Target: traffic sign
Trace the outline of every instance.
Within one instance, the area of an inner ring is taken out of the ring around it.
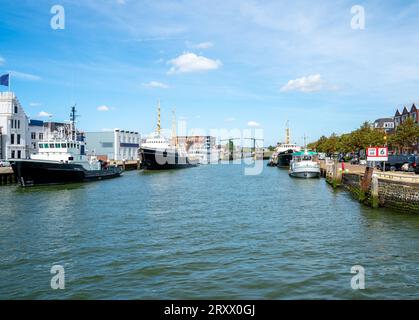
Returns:
[[[367,148],[367,161],[388,161],[388,147],[369,147],[371,148]]]

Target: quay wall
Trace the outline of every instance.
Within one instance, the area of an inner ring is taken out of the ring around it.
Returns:
[[[419,214],[419,183],[417,183],[380,178],[378,174],[378,186],[376,189],[376,198],[372,191],[374,182],[370,185],[368,189],[364,191],[361,187],[362,183],[363,175],[356,173],[345,173],[342,178],[342,186],[349,191],[359,201],[367,205],[375,207],[384,207],[389,208],[406,213],[414,213]]]

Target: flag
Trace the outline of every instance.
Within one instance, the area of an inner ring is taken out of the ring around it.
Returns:
[[[0,85],[7,86],[9,86],[9,76],[11,75],[7,74],[3,74],[5,75],[1,75],[0,78]]]

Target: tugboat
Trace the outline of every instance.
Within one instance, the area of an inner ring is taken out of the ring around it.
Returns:
[[[198,165],[199,163],[198,159],[192,158],[190,157],[185,149],[179,147],[161,134],[160,107],[160,103],[159,101],[157,109],[158,113],[157,128],[155,133],[149,136],[141,146],[139,151],[141,160],[141,168],[147,170],[159,170],[178,169],[194,167]],[[172,138],[176,140],[175,120],[173,120]]]
[[[316,152],[308,151],[306,148],[305,151],[292,153],[293,154],[289,170],[289,174],[291,177],[304,178],[320,178],[320,166],[318,162],[318,155]]]
[[[16,159],[11,161],[13,170],[17,180],[22,187],[41,185],[60,184],[78,182],[83,182],[107,179],[119,177],[122,171],[119,167],[108,166],[94,157],[88,158],[85,153],[85,144],[83,135],[78,135],[75,126],[76,110],[74,105],[71,110],[70,132],[66,132],[65,128],[60,128],[60,130],[53,133],[48,137],[38,143],[39,153],[30,155],[30,159]]]

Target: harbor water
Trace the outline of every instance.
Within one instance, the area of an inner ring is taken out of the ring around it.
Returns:
[[[368,208],[361,205],[343,190],[333,191],[323,179],[302,180],[289,178],[287,170],[265,167],[260,175],[244,175],[244,165],[208,165],[189,169],[157,172],[131,171],[116,179],[91,183],[23,189],[15,185],[0,187],[0,299],[309,299],[418,299],[419,293],[419,216]],[[351,286],[351,268],[357,264],[365,268],[365,290],[354,290]],[[65,271],[65,290],[51,290],[52,265],[62,265]]]

